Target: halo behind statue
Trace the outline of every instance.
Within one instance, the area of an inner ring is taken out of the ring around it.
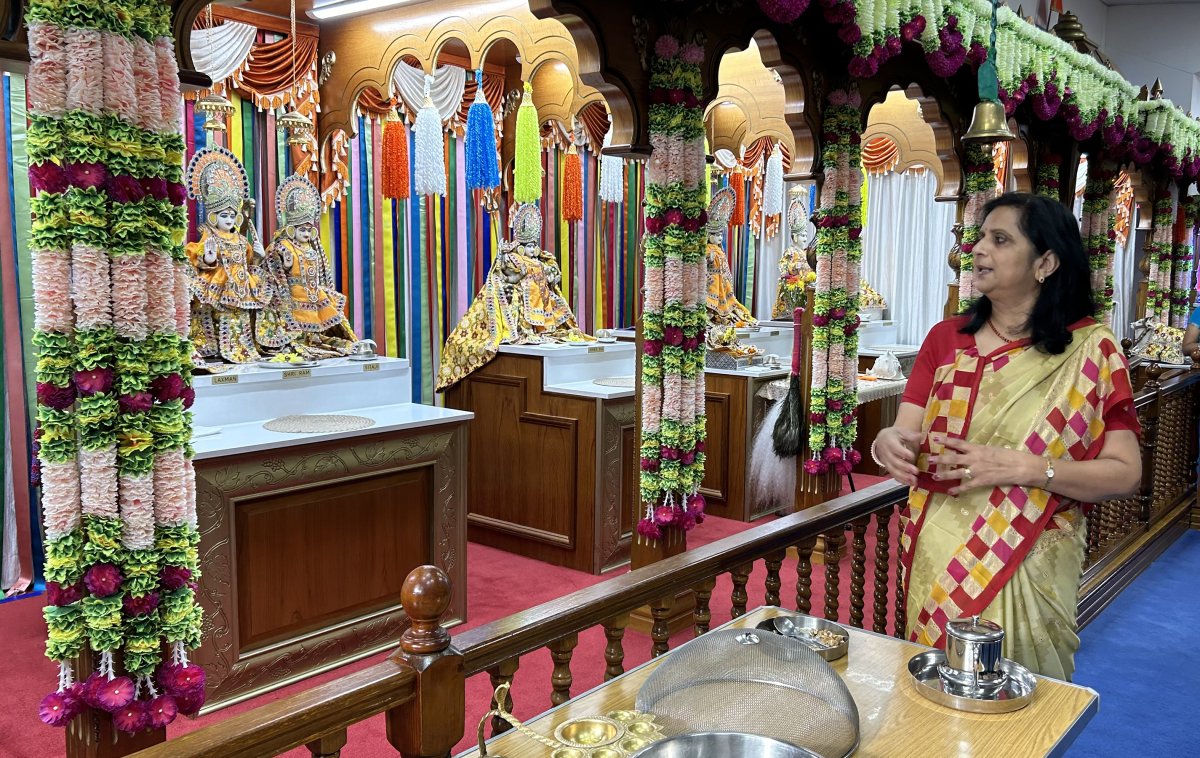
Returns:
[[[806,188],[797,185],[789,191],[788,220],[789,228],[793,235],[798,246],[803,249],[811,239],[810,219],[808,209],[808,194]]]
[[[276,191],[276,211],[278,227],[282,228],[318,223],[321,215],[321,198],[315,186],[307,177],[297,174],[292,174],[282,181]]]
[[[728,186],[714,193],[708,209],[708,231],[713,232],[719,232],[724,230],[728,225],[733,213],[736,200],[735,192]]]
[[[209,146],[195,153],[188,165],[185,175],[188,197],[200,204],[202,217],[209,213],[229,209],[239,211],[250,192],[249,180],[242,163],[233,153],[220,146]]]
[[[539,207],[534,203],[524,203],[515,211],[513,223],[514,237],[519,244],[537,244],[540,240],[542,232],[543,222]]]

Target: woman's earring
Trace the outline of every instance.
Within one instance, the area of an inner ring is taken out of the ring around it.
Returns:
[[[1038,283],[1040,284],[1044,284],[1045,278],[1044,276],[1039,276],[1038,279]]]

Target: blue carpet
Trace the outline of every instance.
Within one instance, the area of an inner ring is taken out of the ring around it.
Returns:
[[[1193,710],[1200,697],[1200,647],[1195,643],[1200,632],[1200,586],[1195,579],[1200,568],[1200,532],[1188,531],[1110,604],[1082,633],[1081,649],[1077,652],[1075,682],[1100,692],[1100,709],[1067,754],[1071,758],[1098,756],[1195,756],[1197,736]]]

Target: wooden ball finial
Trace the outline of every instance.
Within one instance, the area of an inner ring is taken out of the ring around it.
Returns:
[[[402,605],[411,622],[410,628],[403,633],[400,646],[409,654],[422,655],[440,652],[450,646],[450,635],[439,625],[439,620],[450,605],[452,587],[448,575],[440,568],[430,565],[416,567],[407,577],[402,588]]]

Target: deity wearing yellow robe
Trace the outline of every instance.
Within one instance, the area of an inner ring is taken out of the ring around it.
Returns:
[[[772,310],[772,319],[792,320],[794,308],[806,306],[806,287],[816,281],[816,275],[807,262],[807,249],[809,242],[809,221],[807,207],[807,191],[798,185],[791,190],[788,211],[790,243],[783,253],[778,266],[779,278],[775,303]]]
[[[233,363],[249,363],[262,359],[254,337],[254,315],[269,304],[272,289],[260,265],[265,255],[251,224],[249,237],[239,231],[244,221],[243,208],[250,188],[242,163],[233,154],[221,147],[210,147],[197,152],[189,164],[186,179],[190,197],[198,202],[200,210],[200,240],[186,245],[186,253],[192,265],[190,288],[192,296],[191,334],[195,352],[201,359],[220,358]]]
[[[443,348],[436,386],[437,391],[444,391],[487,363],[496,355],[501,344],[528,344],[588,342],[594,339],[580,331],[572,310],[560,290],[562,275],[554,256],[538,246],[542,225],[540,211],[535,204],[523,204],[514,213],[514,241],[503,243],[483,286],[465,315],[448,338]]]
[[[321,210],[320,196],[315,186],[304,176],[293,174],[282,182],[276,192],[278,230],[268,252],[268,264],[275,295],[274,312],[280,315],[278,328],[272,334],[260,336],[277,349],[290,348],[310,359],[349,355],[356,338],[344,313],[346,297],[334,288],[328,260],[317,233]]]
[[[717,328],[744,327],[756,325],[757,321],[746,307],[738,300],[734,290],[732,277],[725,252],[721,246],[721,238],[732,214],[735,197],[733,190],[725,187],[714,194],[708,210],[708,229],[709,239],[706,251],[708,271],[707,288],[707,305],[710,332]]]

